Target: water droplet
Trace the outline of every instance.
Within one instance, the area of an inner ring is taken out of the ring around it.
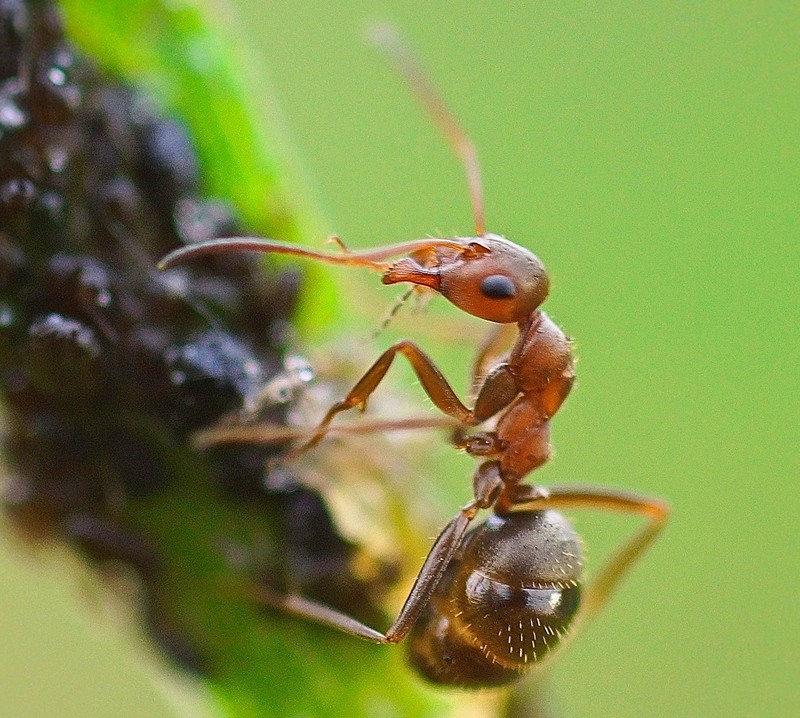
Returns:
[[[6,305],[2,305],[0,308],[0,327],[6,327],[10,326],[13,322],[15,317],[14,313],[11,308]]]
[[[66,166],[69,156],[67,151],[61,147],[51,147],[48,151],[48,166],[53,173],[62,173]]]
[[[66,74],[63,69],[57,67],[53,67],[48,70],[47,75],[48,80],[54,85],[60,87],[64,86],[66,84],[67,78]]]
[[[312,368],[308,367],[300,371],[297,374],[299,380],[305,383],[311,381],[314,377],[314,373]]]
[[[20,108],[17,102],[17,98],[21,94],[22,88],[16,80],[12,79],[5,83],[0,89],[0,125],[9,130],[17,129],[25,125],[28,120],[28,116],[26,112]]]
[[[244,362],[243,369],[247,377],[252,378],[256,378],[260,376],[261,372],[260,364],[254,360],[249,360]]]
[[[306,359],[297,355],[291,355],[286,357],[284,364],[287,373],[291,374],[299,383],[306,383],[310,381],[314,378],[314,373],[313,369]]]

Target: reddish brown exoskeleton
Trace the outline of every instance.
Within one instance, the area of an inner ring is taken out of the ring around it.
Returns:
[[[304,444],[292,453],[308,450],[325,437],[336,414],[352,408],[363,408],[399,353],[408,360],[433,404],[456,424],[455,444],[481,461],[473,477],[473,500],[458,512],[437,538],[397,619],[383,634],[332,608],[296,595],[260,594],[265,601],[284,610],[377,643],[396,643],[409,636],[410,661],[428,678],[439,683],[479,687],[510,683],[556,646],[579,614],[584,618],[598,612],[623,575],[661,530],[669,511],[663,501],[622,490],[587,487],[538,487],[521,481],[550,457],[550,422],[571,390],[575,378],[572,345],[562,331],[540,308],[548,293],[549,279],[542,262],[534,254],[499,235],[486,232],[479,164],[472,144],[415,61],[393,33],[384,31],[378,40],[444,132],[466,169],[476,229],[472,237],[420,239],[370,250],[328,254],[257,237],[224,239],[187,246],[168,255],[159,265],[163,269],[206,254],[244,250],[293,255],[327,263],[368,268],[381,272],[383,284],[406,283],[436,291],[466,313],[499,324],[480,350],[473,369],[474,402],[470,408],[460,400],[440,370],[421,348],[409,340],[398,342],[384,352],[343,399],[332,406]],[[553,509],[573,507],[638,514],[647,519],[646,526],[630,538],[600,571],[581,596],[582,562],[579,539],[566,519]],[[468,526],[481,509],[493,509],[493,516],[468,533]],[[492,429],[471,434],[469,430],[493,419]],[[382,428],[397,428],[402,421],[385,423]],[[245,427],[236,440],[249,437]]]

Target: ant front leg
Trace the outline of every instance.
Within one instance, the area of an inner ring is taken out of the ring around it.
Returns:
[[[343,400],[333,405],[318,426],[311,439],[288,455],[290,456],[305,452],[320,442],[327,434],[330,424],[338,413],[357,407],[364,411],[368,399],[384,378],[397,354],[404,355],[411,365],[429,398],[445,414],[462,424],[475,425],[473,413],[459,399],[445,377],[431,359],[412,341],[403,340],[388,348],[367,371]]]
[[[349,635],[380,644],[391,644],[400,642],[406,637],[428,603],[452,558],[460,546],[467,528],[479,509],[489,502],[476,500],[465,507],[450,521],[440,534],[431,549],[399,614],[386,633],[382,633],[360,622],[346,614],[321,603],[295,595],[279,595],[262,587],[256,588],[254,595],[260,601],[288,613],[341,631]]]
[[[403,340],[388,348],[361,378],[343,400],[333,405],[320,423],[311,439],[287,456],[294,456],[315,447],[327,434],[330,424],[338,413],[357,407],[364,411],[368,399],[384,378],[397,354],[403,355],[409,362],[427,395],[438,409],[465,426],[473,426],[483,422],[510,404],[519,392],[516,382],[507,364],[501,364],[492,371],[481,386],[474,409],[470,410],[462,403],[442,373],[426,353],[411,341]]]
[[[667,503],[659,499],[624,490],[609,488],[562,486],[544,488],[527,485],[518,485],[509,510],[513,512],[551,508],[582,508],[603,511],[610,511],[640,515],[647,519],[645,526],[631,536],[601,568],[590,584],[584,598],[583,620],[591,619],[600,612],[626,573],[657,537],[665,526],[669,513],[669,507]]]
[[[519,330],[516,324],[497,324],[485,337],[474,360],[472,369],[470,395],[473,400],[477,397],[483,385],[494,367],[506,358],[512,345],[519,334]]]

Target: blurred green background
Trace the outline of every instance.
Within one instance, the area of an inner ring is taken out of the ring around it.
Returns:
[[[295,184],[314,194],[326,227],[357,247],[434,234],[469,233],[473,228],[461,169],[413,99],[361,36],[367,20],[390,20],[402,27],[479,148],[483,166],[489,228],[533,249],[548,265],[554,287],[545,309],[577,340],[579,384],[555,422],[556,460],[535,477],[543,483],[588,482],[626,486],[669,498],[675,510],[671,523],[656,547],[639,563],[604,615],[564,653],[551,671],[557,702],[568,716],[789,716],[800,712],[800,542],[798,538],[800,286],[800,6],[795,3],[727,2],[484,3],[444,1],[302,3],[295,0],[230,0],[232,28],[252,49],[253,62],[269,69],[263,92],[278,96],[299,158]],[[76,591],[66,590],[59,576],[2,553],[4,658],[0,660],[0,715],[17,715],[26,679],[64,698],[62,715],[173,716],[178,699],[151,684],[147,669],[134,669],[133,650],[120,635],[97,635]],[[430,348],[454,379],[466,376],[469,356],[484,328],[440,303],[422,317],[407,315],[393,327]],[[343,309],[328,338],[348,323],[364,336],[397,294],[368,276],[355,280],[342,273]],[[409,477],[409,482],[435,482],[443,519],[469,496],[470,461],[442,446],[426,477]],[[580,518],[591,561],[631,526],[627,521]],[[373,314],[348,313],[347,297],[372,297]],[[23,715],[48,715],[43,703],[29,703]],[[36,595],[19,605],[23,582]],[[407,376],[406,386],[423,401],[421,391]]]

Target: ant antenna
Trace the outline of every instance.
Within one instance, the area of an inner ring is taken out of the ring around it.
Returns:
[[[430,80],[417,59],[393,25],[381,23],[371,26],[368,30],[368,39],[385,54],[392,65],[406,80],[411,89],[440,128],[465,169],[475,223],[476,236],[483,236],[485,232],[484,198],[477,153],[473,142],[456,120],[441,95]]]

